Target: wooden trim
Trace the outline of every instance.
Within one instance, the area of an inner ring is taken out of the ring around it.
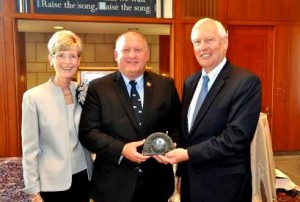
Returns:
[[[164,24],[169,24],[173,22],[174,21],[173,19],[165,18],[153,18],[133,17],[127,17],[107,16],[100,16],[80,15],[81,16],[75,15],[63,15],[59,14],[55,15],[51,14],[31,14],[15,13],[11,15],[13,16],[11,17],[21,19],[42,20],[49,20],[66,21],[70,21],[91,22],[112,22],[117,23],[117,22],[138,23],[151,23],[155,24],[159,23]]]
[[[162,74],[168,76],[170,75],[170,36],[168,35],[162,35],[160,36],[159,37],[159,66],[160,74]]]
[[[3,156],[5,156],[7,152],[6,149],[7,141],[7,137],[5,134],[5,133],[7,130],[7,120],[5,119],[6,115],[6,108],[7,104],[6,99],[6,93],[5,89],[7,84],[6,85],[5,79],[6,75],[5,68],[5,53],[4,51],[0,51],[0,86],[1,84],[0,97],[2,98],[0,104],[0,125],[2,135],[1,133],[0,137],[0,157]],[[4,33],[4,20],[1,16],[0,18],[0,50],[4,50],[4,37],[2,33]]]
[[[20,114],[21,102],[19,92],[18,92],[20,83],[19,79],[21,78],[18,71],[17,62],[18,58],[16,55],[17,44],[18,44],[16,33],[17,33],[15,21],[11,16],[11,5],[9,1],[3,1],[3,8],[4,16],[2,19],[2,28],[0,36],[1,36],[2,46],[4,51],[2,51],[4,55],[3,62],[1,65],[2,67],[3,76],[2,81],[4,81],[1,85],[1,93],[3,97],[3,111],[4,115],[1,114],[0,121],[3,127],[1,132],[5,142],[2,146],[1,144],[0,147],[3,147],[2,151],[5,151],[5,154],[0,153],[0,155],[11,156],[17,156],[21,155],[21,144],[20,125],[21,123],[20,118]]]
[[[246,20],[248,21],[242,20],[228,20],[228,24],[233,25],[251,25],[256,26],[260,25],[264,26],[281,25],[300,25],[300,21],[256,21]]]
[[[175,10],[175,21],[172,25],[171,38],[171,51],[173,55],[171,58],[171,67],[173,67],[170,71],[171,76],[173,76],[178,92],[180,96],[181,97],[183,86],[184,75],[183,68],[182,60],[183,54],[182,56],[183,51],[182,47],[182,10],[181,12],[182,6],[182,1],[176,1]]]

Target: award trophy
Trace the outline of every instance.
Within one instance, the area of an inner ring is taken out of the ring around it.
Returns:
[[[146,156],[159,155],[163,155],[174,148],[172,139],[166,134],[168,133],[157,132],[152,134],[146,138],[143,148],[143,154]]]

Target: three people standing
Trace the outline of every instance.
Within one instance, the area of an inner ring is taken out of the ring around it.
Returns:
[[[147,62],[150,54],[147,42],[143,35],[133,32],[127,32],[118,37],[114,53],[114,57],[118,65],[118,71],[90,82],[86,99],[82,112],[79,128],[79,138],[83,146],[96,155],[92,180],[91,197],[95,202],[167,202],[174,190],[174,180],[172,164],[178,164],[177,174],[179,178],[181,202],[251,202],[252,192],[251,184],[250,145],[258,122],[261,104],[261,85],[258,77],[253,74],[230,63],[226,58],[226,54],[228,47],[228,34],[221,23],[212,19],[205,18],[198,21],[192,29],[191,38],[197,60],[202,69],[187,79],[184,84],[182,107],[172,78],[165,77],[146,71]],[[61,85],[56,78],[41,86],[24,94],[24,123],[23,142],[25,161],[25,175],[28,189],[32,184],[35,189],[29,193],[44,191],[42,187],[49,187],[36,180],[44,177],[39,171],[37,162],[43,163],[43,157],[40,152],[38,134],[43,132],[37,130],[39,125],[43,126],[49,118],[49,111],[40,106],[42,102],[49,103],[50,97],[41,102],[45,98],[36,95],[39,99],[38,103],[32,98],[34,94],[41,94],[41,87],[43,92],[54,87],[60,90],[55,90],[56,94],[65,92],[63,86],[68,86],[74,96],[74,88],[70,85]],[[156,132],[167,132],[175,143],[179,143],[179,147],[169,152],[165,155],[144,156],[141,149],[144,143],[144,139]],[[73,99],[52,98],[52,102],[59,100],[68,104]],[[35,117],[37,124],[33,125],[26,119],[29,115]],[[72,70],[71,66],[62,66],[57,64],[61,71]],[[70,60],[74,55],[72,51],[61,57]],[[50,63],[59,56],[55,51],[49,58]],[[36,111],[41,108],[45,111],[46,117],[38,115]],[[31,126],[37,133],[31,135],[27,135]],[[82,167],[78,171],[84,171],[89,167],[87,163]],[[30,143],[29,138],[35,138],[36,143]],[[68,121],[64,127],[68,126],[75,132]],[[53,118],[55,123],[64,123]],[[50,132],[55,130],[50,127],[46,125]],[[133,97],[137,98],[133,105],[132,101]],[[62,126],[55,129],[61,132]],[[61,105],[59,101],[54,108]],[[55,153],[49,148],[50,154]],[[79,154],[78,159],[84,159]]]

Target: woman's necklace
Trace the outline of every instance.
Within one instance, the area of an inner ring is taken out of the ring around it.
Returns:
[[[66,104],[71,104],[73,103],[73,99],[72,94],[70,90],[69,85],[62,85],[58,84],[58,82],[54,79],[53,81],[55,85],[60,86],[63,92],[64,98]]]

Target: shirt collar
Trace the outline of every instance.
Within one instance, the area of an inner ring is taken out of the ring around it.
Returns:
[[[207,74],[206,73],[204,70],[204,68],[202,68],[202,76],[207,75],[209,77],[211,85],[213,83],[214,83],[215,80],[220,72],[224,66],[227,60],[225,57],[214,69]]]
[[[139,88],[143,86],[143,75],[140,76],[134,80],[137,82],[137,87]],[[128,85],[131,86],[129,83],[131,80],[126,77],[126,76],[121,73],[122,76],[127,87]]]

